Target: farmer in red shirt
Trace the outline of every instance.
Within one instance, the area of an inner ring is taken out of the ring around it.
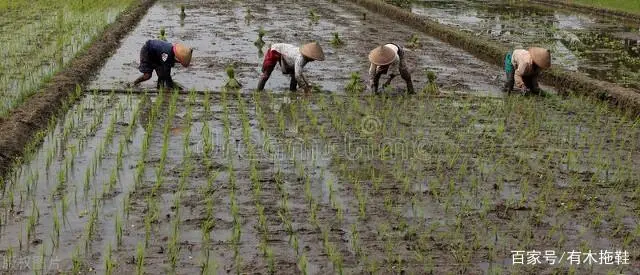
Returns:
[[[160,40],[148,40],[141,49],[140,54],[140,60],[139,71],[144,74],[134,81],[133,86],[137,85],[142,82],[150,79],[154,70],[158,77],[157,88],[165,87],[171,89],[180,87],[173,82],[170,73],[171,73],[171,69],[175,64],[177,60],[182,66],[187,67],[190,65],[193,49],[189,48],[184,45],[179,43],[173,44]]]
[[[304,44],[301,48],[290,44],[278,43],[272,45],[265,54],[262,69],[262,73],[258,85],[257,90],[260,91],[264,90],[265,85],[276,65],[276,64],[280,64],[283,74],[287,74],[291,75],[290,88],[291,91],[296,91],[298,84],[304,89],[308,89],[310,86],[303,74],[303,69],[306,64],[315,60],[323,61],[325,57],[322,49],[317,42]]]

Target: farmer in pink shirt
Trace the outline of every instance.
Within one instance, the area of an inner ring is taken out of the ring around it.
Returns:
[[[539,87],[537,78],[541,71],[550,67],[551,65],[551,58],[549,50],[543,48],[533,47],[527,50],[521,49],[517,49],[507,54],[505,58],[505,72],[507,77],[507,81],[504,86],[503,91],[509,93],[513,90],[514,86],[518,89],[536,94],[540,94],[541,91]]]
[[[296,91],[298,85],[304,89],[308,89],[310,86],[303,73],[304,66],[308,63],[316,60],[323,61],[325,57],[322,48],[317,42],[312,42],[299,47],[290,44],[278,43],[272,45],[265,54],[262,69],[262,73],[256,90],[260,91],[264,90],[265,85],[276,65],[279,64],[283,74],[287,74],[291,77],[289,90]]]

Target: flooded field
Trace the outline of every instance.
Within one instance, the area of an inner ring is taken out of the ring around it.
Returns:
[[[464,52],[352,5],[312,1],[267,4],[263,1],[186,1],[184,18],[177,3],[162,0],[155,5],[99,73],[82,98],[45,135],[43,144],[3,182],[0,203],[0,255],[5,261],[1,274],[405,274],[607,274],[640,274],[640,168],[640,120],[625,116],[605,103],[582,97],[502,97],[502,69],[481,61]],[[306,66],[307,78],[319,86],[317,93],[286,93],[288,78],[274,72],[264,93],[253,93],[261,67],[261,49],[253,45],[262,26],[266,43],[320,41],[328,59]],[[155,78],[136,90],[121,90],[137,77],[138,50],[147,39],[157,37],[163,27],[169,41],[180,41],[196,47],[191,68],[175,68],[173,79],[192,90],[185,94],[174,91],[154,91]],[[368,51],[378,44],[405,39],[415,33],[420,43],[407,52],[418,95],[405,95],[401,79],[381,96],[364,92]],[[555,251],[554,253],[625,252],[627,264],[513,264],[513,251]],[[225,68],[232,64],[243,88],[238,90],[222,89],[227,80]],[[426,70],[435,72],[437,88],[427,83]],[[336,32],[346,44],[334,48],[330,42]]]
[[[353,5],[318,3],[311,3],[305,8],[283,9],[288,4],[229,4],[223,9],[211,9],[210,5],[195,1],[185,7],[189,14],[183,20],[179,19],[180,8],[172,2],[159,1],[142,20],[139,27],[124,41],[122,46],[106,64],[90,88],[107,89],[124,89],[126,82],[132,82],[139,74],[137,69],[139,52],[145,40],[159,37],[160,28],[164,28],[169,41],[180,41],[195,48],[192,64],[188,69],[174,67],[174,79],[188,89],[205,90],[218,90],[228,81],[224,68],[233,63],[238,81],[245,86],[243,91],[250,92],[256,87],[261,70],[263,52],[267,50],[269,44],[282,42],[300,44],[316,40],[322,45],[326,56],[326,61],[310,63],[306,68],[306,76],[324,91],[343,93],[344,84],[349,81],[351,73],[359,73],[363,80],[368,78],[368,52],[380,44],[396,41],[402,42],[415,33],[422,45],[407,50],[407,62],[417,88],[426,85],[426,70],[436,72],[438,83],[444,90],[481,93],[492,96],[501,96],[504,74],[499,67],[488,64],[459,49],[405,27],[400,28],[391,20],[370,14],[366,17],[366,10]],[[276,70],[265,87],[279,92],[288,88],[289,78]],[[266,44],[261,49],[254,45],[261,27],[266,33],[263,39]],[[335,47],[330,43],[336,32],[345,44]],[[141,83],[141,89],[155,89],[155,82]],[[320,17],[316,23],[308,16],[311,9]],[[392,82],[404,88],[402,79],[398,77]]]
[[[422,15],[441,23],[454,26],[482,37],[493,39],[515,47],[528,47],[532,45],[544,46],[552,50],[555,65],[571,71],[579,71],[585,73],[591,77],[616,83],[626,87],[640,89],[640,40],[640,26],[633,24],[562,10],[510,3],[506,1],[491,0],[430,1],[417,1],[411,8],[412,12]]]

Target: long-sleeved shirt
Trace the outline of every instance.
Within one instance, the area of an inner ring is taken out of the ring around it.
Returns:
[[[386,73],[392,72],[390,74],[399,75],[400,73],[400,57],[398,53],[400,49],[394,44],[385,44],[384,47],[388,47],[392,49],[395,53],[395,59],[391,64],[383,66],[378,66],[372,62],[369,69],[370,85],[372,87],[375,80],[375,75],[380,72],[386,69]]]
[[[517,49],[513,51],[512,56],[511,62],[515,69],[515,77],[514,75],[515,82],[515,86],[519,88],[523,88],[525,86],[522,76],[535,76],[539,74],[540,70],[539,68],[533,66],[534,64],[531,56],[528,50],[521,49]]]
[[[300,86],[304,86],[309,85],[303,73],[303,69],[307,62],[303,55],[299,52],[299,47],[290,44],[282,43],[276,43],[271,46],[271,48],[281,54],[282,58],[281,68],[284,73],[288,73],[292,68],[294,71],[294,76],[296,80]]]

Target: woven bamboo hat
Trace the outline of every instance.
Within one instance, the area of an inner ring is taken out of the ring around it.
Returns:
[[[551,65],[551,58],[549,50],[547,49],[537,47],[533,47],[528,50],[534,63],[540,67],[540,68],[545,69],[549,68]]]
[[[304,45],[300,47],[300,53],[306,57],[310,58],[314,60],[323,61],[325,58],[323,51],[321,47],[318,42],[312,42]]]
[[[184,67],[189,67],[192,56],[193,49],[190,48],[182,44],[178,43],[174,45],[174,52],[177,59]]]
[[[387,65],[391,63],[395,60],[396,52],[390,48],[383,45],[378,47],[377,47],[373,50],[370,53],[368,57],[370,62],[376,65],[381,66]]]

